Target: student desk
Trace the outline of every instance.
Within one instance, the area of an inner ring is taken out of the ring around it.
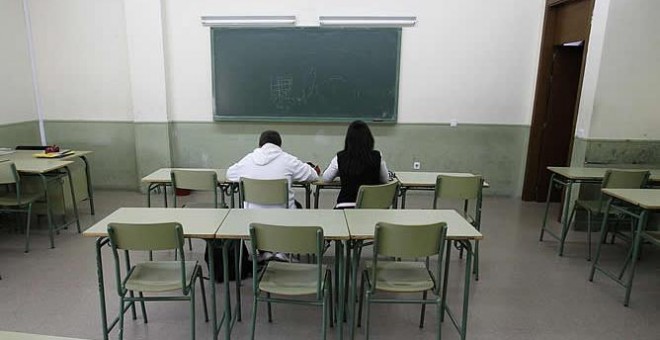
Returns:
[[[25,152],[18,151],[14,153],[2,157],[14,162],[17,171],[22,174],[34,175],[38,176],[41,180],[44,190],[49,227],[53,227],[49,234],[51,248],[54,248],[54,232],[67,226],[74,222],[71,221],[60,226],[55,227],[52,215],[51,203],[49,198],[48,185],[49,180],[56,178],[48,175],[56,171],[64,170],[68,176],[69,184],[73,206],[74,214],[78,232],[81,230],[74,187],[69,166],[75,162],[66,160],[40,159],[34,157],[30,154],[28,158]]]
[[[462,318],[460,326],[446,303],[446,299],[451,247],[447,246],[442,287],[442,299],[445,305],[440,319],[444,319],[445,310],[462,339],[466,339],[469,293],[471,280],[472,248],[471,241],[482,240],[484,236],[454,210],[419,210],[415,209],[403,210],[379,210],[357,209],[344,210],[353,245],[353,254],[351,267],[351,281],[349,297],[348,301],[355,301],[357,278],[357,269],[359,265],[358,249],[365,240],[374,240],[375,225],[379,222],[385,222],[399,224],[428,224],[440,222],[447,222],[447,241],[458,241],[467,251],[467,257],[465,263],[465,275],[463,295]],[[354,313],[350,313],[351,325],[354,319]],[[350,328],[352,336],[353,329],[352,324]],[[351,303],[350,311],[355,306]]]
[[[403,171],[394,173],[400,184],[399,191],[399,195],[401,198],[401,209],[405,209],[406,203],[406,195],[409,190],[431,191],[435,190],[436,181],[438,175],[467,176],[475,176],[470,173],[431,172],[410,172]],[[316,187],[314,208],[318,209],[321,189],[341,189],[341,184],[339,179],[336,179],[331,182],[325,182],[321,180],[313,183]],[[488,188],[489,184],[484,181],[484,188]],[[398,205],[398,201],[394,203]]]
[[[65,156],[58,158],[38,158],[34,157],[34,153],[41,153],[37,150],[16,150],[12,153],[7,155],[0,156],[0,158],[7,158],[15,162],[32,160],[43,161],[55,160],[62,161],[71,161],[80,158],[84,163],[87,191],[90,207],[91,215],[95,214],[93,195],[93,191],[91,183],[91,174],[90,165],[87,156],[93,152],[91,151],[75,151]]]
[[[147,199],[147,205],[151,207],[151,192],[159,188],[166,188],[167,186],[171,186],[171,170],[195,170],[199,171],[204,170],[216,171],[217,175],[218,184],[221,188],[221,206],[226,207],[225,195],[231,196],[230,206],[235,208],[235,195],[238,191],[238,186],[233,182],[228,181],[226,178],[226,169],[185,168],[161,168],[142,178],[141,182],[148,184]],[[306,197],[306,208],[310,209],[311,195],[311,184],[307,182],[294,182],[293,187],[301,187],[305,189]],[[164,193],[164,206],[168,207],[167,197],[166,193]]]
[[[404,171],[400,172],[396,172],[396,177],[399,179],[400,183],[401,209],[405,209],[406,203],[406,195],[408,190],[430,191],[434,191],[435,189],[437,178],[439,175],[443,175],[464,177],[475,176],[475,174],[469,173],[436,172],[409,172]],[[488,183],[484,181],[483,187],[486,188],[491,187]]]
[[[5,340],[83,340],[81,339],[77,339],[65,337],[61,337],[44,335],[33,334],[23,333],[14,332],[0,331],[0,339]]]
[[[232,196],[231,204],[232,208],[234,206],[233,193],[233,188],[230,183],[226,179],[226,169],[216,169],[194,168],[161,168],[142,178],[141,182],[148,184],[147,195],[147,206],[151,208],[151,192],[162,187],[165,191],[163,195],[164,201],[164,206],[168,207],[166,187],[171,185],[171,170],[215,171],[217,175],[217,180],[221,190],[221,207],[226,207],[225,194]]]
[[[601,239],[598,245],[596,256],[592,265],[589,278],[592,282],[596,270],[598,270],[615,281],[626,289],[624,305],[628,307],[635,268],[641,244],[642,239],[649,239],[658,244],[659,232],[647,232],[644,230],[648,217],[649,212],[660,210],[660,189],[601,189],[604,195],[609,197],[604,212],[604,217],[601,230]],[[611,208],[637,219],[638,221],[635,234],[633,236],[633,244],[627,256],[626,261],[621,271],[618,276],[602,268],[598,265],[601,249],[606,237],[608,228],[607,220]],[[624,282],[623,277],[627,266],[632,260],[632,266],[628,277]],[[612,203],[617,201],[625,203],[623,205],[613,205]]]
[[[109,223],[117,222],[124,223],[145,223],[178,222],[183,226],[184,237],[205,239],[208,244],[212,242],[220,225],[228,213],[229,209],[196,209],[188,208],[184,209],[152,208],[120,208],[92,226],[82,234],[86,237],[96,237],[96,252],[98,283],[100,299],[101,317],[103,336],[104,340],[109,339],[109,333],[119,320],[118,316],[108,325],[105,300],[105,294],[103,268],[101,248],[109,242],[107,227]],[[212,317],[215,325],[217,323],[215,295],[215,288],[213,260],[213,247],[209,247],[210,274],[212,279]],[[132,308],[133,318],[136,316],[134,305],[132,304],[125,308]]]
[[[567,223],[569,215],[568,211],[571,201],[572,188],[573,184],[598,184],[602,182],[607,168],[562,167],[550,167],[546,168],[552,173],[550,178],[543,221],[539,241],[543,241],[543,237],[545,232],[557,240],[565,240],[568,229]],[[565,187],[565,198],[563,202],[562,213],[562,230],[561,235],[557,235],[546,227],[551,194],[553,183]],[[650,182],[660,182],[660,169],[652,169],[649,179]],[[559,254],[563,253],[563,246],[564,242],[560,242]]]
[[[339,276],[334,279],[336,283],[344,282],[345,264],[343,250],[343,242],[348,241],[350,236],[343,210],[319,210],[297,209],[232,209],[224,220],[215,237],[223,241],[223,261],[224,277],[228,278],[228,250],[229,242],[249,239],[249,223],[263,223],[279,225],[291,225],[318,226],[323,229],[325,239],[336,243],[335,275]],[[225,338],[229,339],[232,326],[236,319],[240,320],[240,300],[237,299],[236,313],[232,319],[231,303],[229,296],[229,285],[225,285],[225,316],[229,316],[225,320]],[[339,304],[337,315],[343,315],[344,304],[343,293],[343,284],[336,284]],[[336,325],[338,338],[342,340],[342,323],[340,320]]]

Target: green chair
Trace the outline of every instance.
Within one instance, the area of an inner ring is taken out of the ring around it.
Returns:
[[[199,280],[204,307],[205,319],[208,323],[208,315],[201,267],[197,261],[186,261],[183,249],[184,242],[182,226],[177,222],[170,223],[140,224],[112,223],[108,225],[108,232],[111,243],[115,266],[117,292],[120,298],[120,327],[119,340],[123,339],[124,319],[124,314],[136,301],[140,302],[145,324],[148,323],[144,301],[190,301],[191,321],[191,338],[195,340],[195,282]],[[142,251],[170,250],[176,249],[182,254],[178,261],[150,261],[131,266],[130,261],[129,251]],[[119,250],[124,250],[126,263],[126,275],[122,278]],[[161,292],[180,290],[181,295],[160,295]],[[145,297],[144,292],[158,293],[159,295]],[[134,297],[134,292],[138,292],[138,297]]]
[[[392,207],[398,192],[399,182],[397,181],[392,181],[386,184],[376,185],[361,185],[358,192],[355,209],[388,209]]]
[[[484,180],[480,175],[465,176],[443,175],[437,175],[433,204],[433,209],[439,209],[440,202],[455,202],[462,203],[462,210],[457,211],[480,232],[482,203],[482,192]],[[474,260],[473,273],[477,281],[479,278],[479,241],[476,241],[474,249]],[[459,248],[462,256],[463,249]]]
[[[333,326],[332,285],[332,274],[320,260],[316,264],[296,263],[287,263],[270,261],[259,271],[257,266],[253,266],[253,284],[254,298],[251,325],[251,339],[254,339],[256,323],[258,301],[266,302],[268,307],[268,321],[272,323],[272,314],[271,303],[286,303],[323,306],[322,339],[326,339],[326,324],[329,319],[331,328]],[[324,248],[324,237],[322,228],[309,226],[286,226],[250,223],[251,255],[257,257],[258,250],[289,253],[314,253],[318,259],[322,259]],[[310,295],[314,297],[305,299],[297,298]]]
[[[249,203],[261,205],[280,205],[284,208],[289,208],[289,198],[288,179],[273,179],[269,180],[259,179],[254,179],[241,177],[239,183],[240,206],[243,208],[245,203]]]
[[[576,200],[568,221],[563,228],[560,240],[559,256],[563,256],[563,251],[566,238],[571,224],[574,220],[577,210],[583,210],[587,212],[587,260],[591,261],[591,242],[592,218],[603,214],[606,202],[599,190],[599,196],[597,200]],[[605,174],[600,188],[641,188],[646,185],[650,172],[647,170],[614,170],[608,169]],[[613,210],[610,214],[617,214]]]
[[[426,225],[402,225],[379,222],[375,228],[375,235],[373,260],[367,263],[366,267],[362,274],[358,315],[358,326],[361,326],[362,308],[365,298],[367,303],[366,312],[366,338],[369,338],[369,326],[370,304],[376,303],[422,304],[419,328],[424,326],[425,304],[435,304],[437,308],[437,339],[441,338],[441,318],[444,301],[442,301],[441,281],[443,252],[447,230],[446,223],[442,222]],[[388,293],[398,293],[405,294],[422,292],[422,299],[395,299],[387,297],[381,298],[375,297],[378,291]],[[426,257],[426,262],[390,261],[379,261],[379,256],[402,258],[413,258]],[[437,264],[431,269],[429,257],[437,255]],[[435,298],[427,299],[429,290],[434,294]]]
[[[178,207],[178,201],[176,193],[177,189],[181,189],[212,192],[213,194],[213,203],[198,202],[182,204],[182,207],[195,208],[218,208],[218,190],[217,174],[215,171],[199,170],[184,170],[176,169],[171,171],[171,179],[174,190],[173,195],[174,208]],[[192,250],[192,243],[191,239],[188,239],[189,249]]]
[[[7,212],[27,213],[27,220],[25,232],[25,253],[29,252],[30,228],[32,209],[33,203],[44,196],[44,192],[24,192],[20,177],[13,162],[9,161],[0,162],[0,185],[5,186],[5,189],[0,189],[0,211]],[[52,240],[53,227],[49,220],[49,230]]]

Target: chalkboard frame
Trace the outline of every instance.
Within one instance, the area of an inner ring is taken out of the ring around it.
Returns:
[[[361,120],[374,123],[395,124],[398,118],[398,104],[400,73],[402,28],[395,28],[397,41],[395,46],[396,52],[395,74],[393,100],[392,115],[385,118],[376,118],[369,116],[362,116],[358,115],[349,117],[317,116],[289,116],[255,115],[247,116],[227,115],[218,113],[218,100],[216,97],[216,60],[215,56],[217,47],[214,38],[214,31],[219,30],[239,30],[247,28],[254,29],[257,27],[212,27],[210,31],[211,61],[212,102],[213,106],[213,121],[256,122],[262,121],[267,122],[314,122],[339,123],[350,122],[356,120]],[[315,26],[309,27],[296,26],[287,28],[303,29],[314,29],[333,30],[335,31],[347,29],[340,27],[324,27],[320,28]],[[392,30],[392,28],[382,28],[370,27],[361,29],[374,31],[383,30]],[[258,28],[265,30],[274,28]]]

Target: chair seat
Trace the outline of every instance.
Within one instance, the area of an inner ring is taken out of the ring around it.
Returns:
[[[272,261],[268,263],[258,287],[263,291],[275,294],[288,295],[308,295],[317,293],[318,275],[318,265],[313,264],[289,263]],[[322,273],[325,273],[327,267],[323,266]]]
[[[595,214],[601,214],[602,202],[597,200],[577,200],[575,203],[576,206]]]
[[[125,286],[129,290],[147,292],[160,292],[173,290],[182,288],[181,283],[181,272],[180,267],[181,265],[179,261],[160,261],[156,262],[148,262],[137,264],[135,268],[126,282]],[[185,261],[185,271],[186,285],[190,284],[196,267],[197,267],[197,261]]]
[[[19,205],[16,197],[16,193],[4,193],[0,194],[0,206],[17,206]],[[37,192],[33,193],[21,193],[21,205],[30,203],[36,201],[40,198],[44,196],[43,192]]]
[[[420,292],[434,288],[434,283],[424,263],[422,262],[400,262],[380,261],[377,263],[378,277],[376,284],[376,289],[379,290],[393,292]],[[366,266],[371,278],[374,277],[373,272],[372,263],[367,261]]]

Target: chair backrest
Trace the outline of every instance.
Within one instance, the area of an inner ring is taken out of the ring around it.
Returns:
[[[215,171],[207,170],[189,170],[175,169],[171,171],[171,178],[172,184],[175,189],[181,189],[204,191],[213,191],[214,195],[214,206],[218,208],[218,196],[217,189],[218,185],[217,178],[217,174]],[[174,206],[177,207],[177,199],[176,190],[175,190],[174,197]]]
[[[169,222],[165,223],[143,224],[121,223],[110,223],[108,226],[108,232],[113,253],[118,293],[123,296],[126,292],[124,281],[121,276],[121,262],[118,254],[118,250],[125,250],[126,261],[130,267],[129,251],[144,251],[167,250],[175,249],[178,250],[181,273],[181,288],[184,294],[188,294],[186,278],[185,257],[183,250],[184,239],[182,225],[176,222]]]
[[[396,195],[398,191],[398,181],[393,181],[389,183],[378,185],[360,185],[356,201],[356,208],[361,209],[389,209],[393,204]]]
[[[241,177],[239,184],[239,190],[241,199],[241,203],[244,202],[263,205],[281,205],[285,208],[289,208],[289,202],[288,179],[274,179],[270,180],[256,179]]]
[[[315,254],[318,260],[317,279],[317,297],[321,295],[322,271],[322,258],[324,247],[324,239],[323,228],[316,226],[290,226],[274,225],[258,223],[251,223],[249,227],[251,242],[252,257],[257,258],[259,250],[288,253],[302,253]],[[253,266],[253,278],[257,278],[258,265]],[[253,280],[255,292],[257,291],[257,283]]]
[[[463,216],[469,217],[469,210],[470,202],[473,202],[474,208],[473,224],[478,228],[480,223],[482,199],[483,179],[480,175],[466,176],[442,175],[437,175],[433,205],[433,209],[437,209],[441,200],[444,201],[450,200],[457,201],[463,201]]]
[[[15,191],[16,195],[16,203],[21,206],[22,203],[21,199],[22,191],[21,183],[20,177],[16,169],[14,162],[10,161],[4,161],[0,163],[0,185],[7,185],[14,184]]]
[[[420,225],[405,225],[380,222],[376,224],[373,251],[372,268],[377,268],[379,254],[381,256],[407,258],[427,257],[426,265],[430,272],[428,257],[438,254],[437,264],[435,270],[435,274],[431,273],[436,283],[436,294],[439,288],[439,281],[447,231],[447,226],[445,222],[440,222],[432,224]],[[371,289],[375,290],[378,272],[379,271],[375,271],[375,279]]]
[[[14,162],[10,161],[4,161],[0,163],[0,185],[5,184],[12,184],[19,183],[20,179],[16,170]]]
[[[424,225],[406,225],[381,222],[376,223],[374,249],[375,255],[406,258],[425,257],[436,255],[441,250],[446,232],[446,223],[442,222]]]
[[[650,175],[649,170],[620,170],[608,169],[605,174],[603,179],[602,186],[604,188],[619,188],[623,189],[628,188],[632,189],[635,188],[641,188],[645,186]]]

